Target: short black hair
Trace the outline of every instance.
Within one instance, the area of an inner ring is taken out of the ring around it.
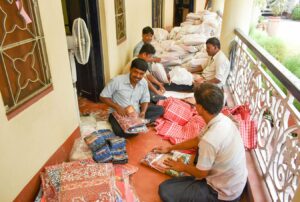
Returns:
[[[145,34],[149,34],[149,33],[153,35],[154,35],[154,32],[152,28],[148,26],[146,27],[144,27],[142,31],[143,36]]]
[[[150,54],[154,55],[156,51],[154,47],[152,47],[154,46],[148,43],[145,43],[142,47],[139,53],[140,54],[147,53],[145,54]]]
[[[212,44],[214,46],[218,47],[219,50],[221,47],[221,45],[219,39],[215,37],[211,37],[213,38],[209,38],[206,42],[206,44]]]
[[[215,115],[217,114],[222,110],[224,101],[224,94],[222,90],[216,85],[211,83],[203,83],[199,85],[194,87],[194,96],[197,104],[199,104],[209,113]]]
[[[145,72],[148,70],[148,65],[146,61],[140,58],[137,58],[133,60],[131,64],[131,68],[136,68]]]

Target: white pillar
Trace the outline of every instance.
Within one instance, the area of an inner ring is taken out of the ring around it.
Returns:
[[[253,0],[227,0],[225,1],[224,10],[222,24],[221,37],[220,35],[221,48],[224,53],[228,56],[229,54],[229,50],[231,41],[234,39],[234,29],[238,28],[242,30],[245,34],[248,34],[250,26],[251,17],[251,13],[253,4]]]
[[[222,13],[223,13],[224,7],[224,1],[226,0],[212,0],[212,11],[216,12],[219,11]]]
[[[194,3],[194,12],[196,13],[204,10],[205,4],[205,0],[195,0]]]

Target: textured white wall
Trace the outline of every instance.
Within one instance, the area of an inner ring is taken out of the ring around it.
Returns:
[[[39,5],[44,32],[49,62],[53,83],[54,90],[10,120],[8,121],[6,116],[3,102],[0,96],[0,187],[0,202],[12,201],[29,181],[52,155],[64,142],[68,137],[78,126],[78,124],[72,85],[71,76],[65,34],[61,2],[60,0],[53,0],[49,1],[39,0]]]
[[[145,0],[125,0],[126,24],[127,39],[123,42],[117,46],[116,35],[115,14],[114,5],[114,1],[110,0],[108,1],[99,1],[100,19],[103,46],[104,64],[105,79],[106,81],[120,73],[122,69],[132,58],[133,51],[134,47],[142,38],[142,31],[143,27],[148,26],[152,26],[152,7],[151,1]]]

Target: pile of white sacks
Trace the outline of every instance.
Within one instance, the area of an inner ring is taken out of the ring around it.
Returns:
[[[186,18],[186,21],[182,23],[180,27],[174,27],[170,33],[166,30],[159,28],[153,28],[154,32],[154,39],[152,43],[156,50],[156,56],[161,58],[161,63],[156,63],[152,65],[152,70],[157,79],[164,83],[170,83],[170,82],[181,85],[192,85],[193,79],[193,75],[187,70],[196,67],[200,65],[205,66],[208,60],[205,43],[208,38],[215,37],[219,38],[222,20],[216,13],[205,10],[199,13],[189,13]],[[165,69],[168,69],[169,76],[167,76]]]

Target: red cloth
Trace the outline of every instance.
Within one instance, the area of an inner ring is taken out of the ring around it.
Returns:
[[[108,163],[102,164],[98,164],[93,162],[74,161],[76,162],[64,163],[62,164],[63,168],[61,175],[61,186],[59,196],[59,201],[100,201],[111,202],[115,201],[115,197],[113,188],[114,182],[114,169],[112,164]]]
[[[157,103],[165,108],[165,112],[162,118],[156,120],[157,125],[156,126],[157,134],[163,136],[164,139],[168,139],[172,144],[176,144],[195,137],[199,134],[200,130],[206,125],[202,117],[198,115],[194,107],[189,104],[177,99],[173,98],[169,98],[166,100],[162,100]]]
[[[193,107],[189,104],[185,102],[171,97],[166,100],[162,100],[161,102],[158,102],[158,105],[164,106],[165,110],[163,117],[169,121],[177,123],[182,126],[186,124],[193,115],[194,113]]]
[[[51,184],[50,179],[46,174],[47,173],[42,172],[40,175],[41,177],[43,193],[43,198],[47,201],[51,202],[58,201],[58,195],[56,191],[54,186]]]
[[[180,137],[182,134],[182,126],[181,126],[176,123],[160,118],[162,119],[156,121],[160,122],[161,121],[162,123],[160,129],[158,129],[156,126],[156,130],[159,130],[159,133],[158,134],[163,136],[168,137],[167,139],[170,137]]]
[[[238,122],[239,129],[244,145],[244,147],[248,150],[255,149],[257,146],[257,123],[255,120],[251,120],[250,116],[251,112],[249,108],[249,105],[245,104],[246,105],[240,105],[235,107],[231,109],[227,108],[228,107],[223,108],[222,113],[228,116],[232,115],[234,119]]]
[[[125,165],[116,165],[114,166],[115,176],[115,180],[116,188],[115,186],[116,196],[116,201],[121,201],[132,202],[139,201],[132,186],[130,184],[129,179],[129,175],[133,174],[133,173],[137,172],[138,168],[134,166],[127,164]]]
[[[157,134],[163,136],[164,139],[168,139],[172,144],[176,144],[192,138],[196,137],[206,124],[202,118],[198,116],[196,110],[188,104],[180,100],[173,98],[167,98],[169,99],[159,101],[158,104],[165,108],[165,113],[162,118],[158,119],[156,128]],[[243,140],[245,148],[249,150],[257,148],[257,125],[256,121],[250,119],[251,111],[250,113],[249,105],[245,104],[246,105],[240,105],[230,109],[226,107],[222,109],[222,113],[228,116],[232,116],[238,123],[239,130]]]

